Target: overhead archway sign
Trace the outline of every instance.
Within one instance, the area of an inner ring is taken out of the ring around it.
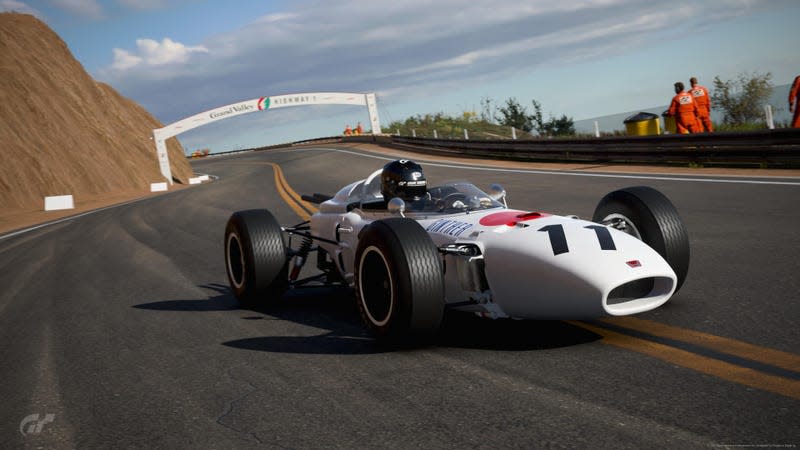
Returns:
[[[333,104],[367,106],[371,127],[373,134],[379,134],[381,131],[375,93],[316,92],[262,97],[223,106],[188,117],[158,129],[153,129],[153,134],[161,173],[169,183],[173,183],[165,141],[170,138],[195,128],[217,121],[248,113],[293,106]]]

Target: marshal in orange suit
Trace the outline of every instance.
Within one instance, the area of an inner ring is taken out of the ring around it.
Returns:
[[[710,117],[711,101],[708,90],[704,86],[699,85],[696,77],[691,77],[690,80],[691,87],[690,92],[697,107],[697,115],[698,125],[704,129],[701,131],[712,132],[713,130],[713,126]]]
[[[676,94],[673,98],[667,114],[675,116],[677,130],[678,134],[695,133],[703,130],[698,126],[697,117],[697,104],[695,103],[691,94],[684,91],[684,86],[682,82],[676,82],[674,85]]]
[[[794,113],[792,123],[792,127],[800,128],[800,76],[797,76],[794,81],[788,98],[789,106],[789,111]]]

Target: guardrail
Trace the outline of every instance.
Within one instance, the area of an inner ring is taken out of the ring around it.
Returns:
[[[464,140],[417,138],[391,135],[389,142],[381,144],[396,148],[442,155],[482,158],[497,158],[530,161],[548,161],[569,162],[686,164],[709,165],[743,165],[765,167],[800,167],[800,129],[779,129],[743,133],[735,132],[702,134],[590,138],[586,139],[565,139],[559,138],[518,141],[510,140]]]
[[[748,132],[727,132],[702,134],[616,137],[586,138],[577,139],[562,138],[523,140],[484,140],[440,139],[391,135],[334,136],[254,149],[266,150],[304,144],[350,142],[374,143],[382,146],[427,154],[479,158],[507,159],[525,161],[565,162],[622,163],[747,166],[785,168],[800,168],[800,129],[779,129]]]

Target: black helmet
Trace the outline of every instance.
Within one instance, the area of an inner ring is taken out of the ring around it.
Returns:
[[[396,197],[409,201],[418,200],[426,195],[427,191],[427,183],[420,165],[410,160],[395,160],[385,165],[381,175],[381,193],[386,201]]]

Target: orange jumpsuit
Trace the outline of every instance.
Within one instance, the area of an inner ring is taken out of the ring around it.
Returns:
[[[792,123],[792,127],[800,128],[800,76],[797,76],[794,81],[789,95],[788,102],[789,100],[790,112],[793,108],[794,113]]]
[[[710,117],[711,101],[708,90],[704,87],[700,85],[696,85],[691,88],[690,92],[694,101],[697,105],[697,118],[699,127],[704,128],[706,132],[713,132],[713,126]]]
[[[693,99],[692,95],[685,91],[675,95],[672,100],[668,113],[670,115],[675,116],[677,130],[678,134],[695,133],[703,130],[698,126],[697,117],[697,106]]]

